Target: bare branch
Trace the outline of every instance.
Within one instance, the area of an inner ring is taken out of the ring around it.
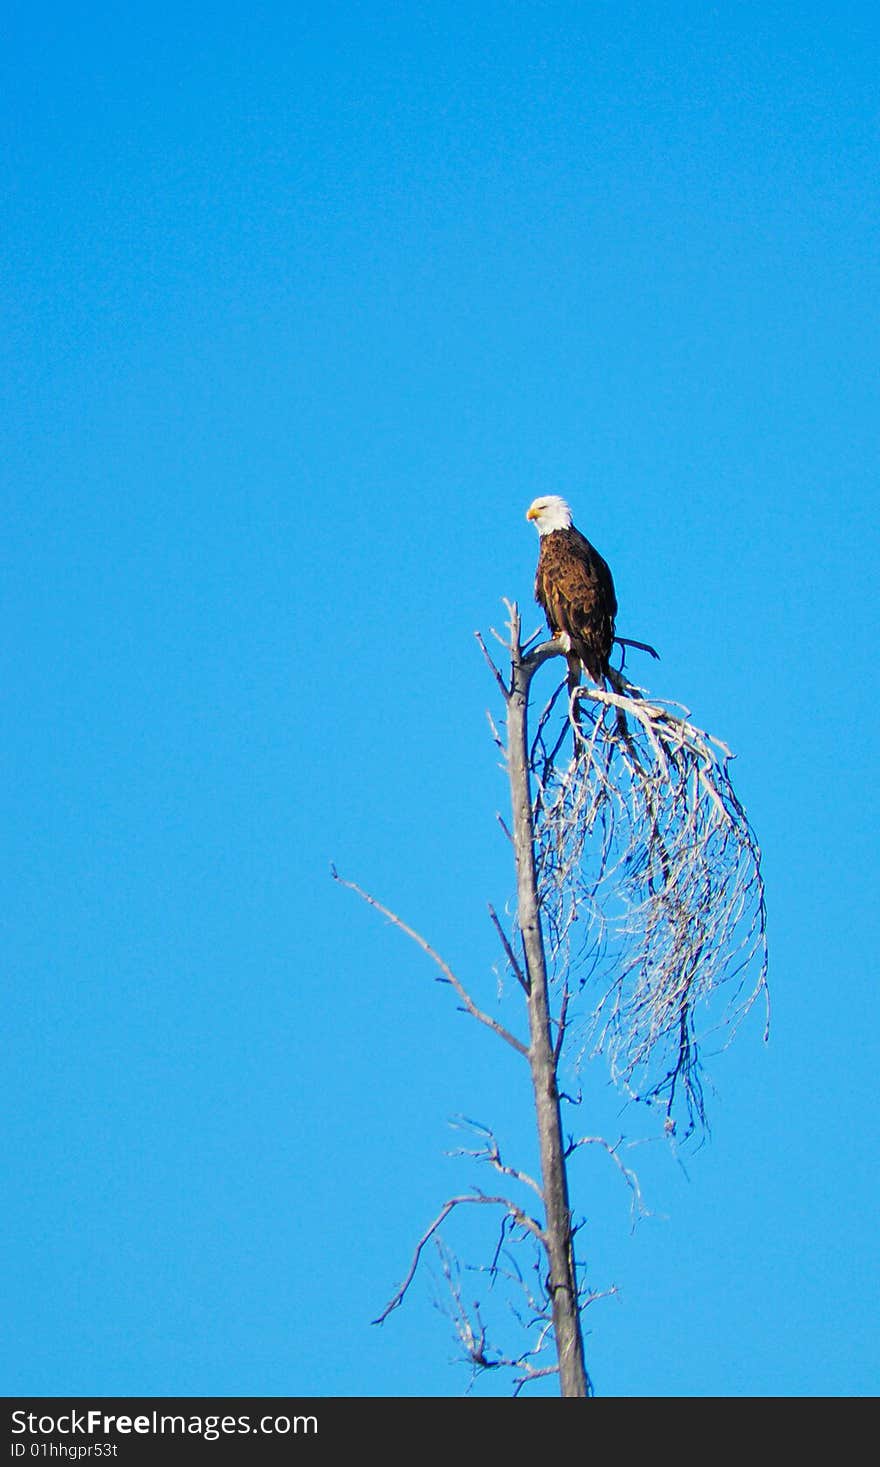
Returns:
[[[633,639],[615,636],[614,641],[616,644],[624,647],[631,647],[643,651],[647,653],[656,660],[660,660],[660,655],[652,645],[639,641]]]
[[[559,1061],[566,1035],[566,1026],[567,1014],[571,993],[566,980],[563,989],[558,1017],[555,1021],[557,1034],[554,1046],[554,1065],[558,1068]]]
[[[529,652],[523,659],[523,667],[530,678],[544,662],[555,656],[564,656],[564,649],[559,641],[552,639],[540,644]]]
[[[644,1206],[639,1180],[636,1172],[624,1164],[619,1155],[619,1150],[623,1143],[621,1136],[613,1146],[602,1136],[585,1136],[569,1141],[566,1150],[566,1157],[570,1156],[579,1148],[595,1145],[603,1149],[612,1160],[622,1175],[632,1195],[631,1206],[634,1222],[639,1218],[652,1215]]]
[[[513,844],[513,837],[511,832],[500,812],[496,812],[496,817],[505,835],[510,843]]]
[[[696,1015],[727,984],[730,996],[719,1021],[729,1038],[759,996],[767,1003],[765,910],[759,848],[730,778],[731,752],[723,742],[697,726],[682,706],[649,696],[613,669],[608,673],[612,688],[584,685],[573,694],[586,715],[575,727],[578,755],[566,768],[555,761],[561,740],[548,752],[544,732],[532,753],[538,879],[553,971],[564,987],[573,968],[581,969],[580,989],[591,983],[599,990],[586,1027],[593,1051],[607,1054],[613,1078],[633,1100],[663,1107],[665,1131],[676,1133],[676,1110],[684,1109],[687,1135],[706,1122],[700,1050],[706,1036],[696,1030]]]
[[[423,1234],[417,1245],[410,1268],[403,1282],[385,1308],[372,1323],[381,1324],[402,1302],[415,1275],[423,1249],[445,1220],[456,1207],[467,1205],[499,1205],[504,1207],[516,1223],[545,1243],[545,1235],[539,1224],[508,1198],[501,1196],[488,1196],[480,1192],[456,1196],[447,1200],[440,1212]]]
[[[458,1149],[457,1154],[488,1162],[500,1173],[530,1187],[543,1202],[543,1192],[538,1182],[527,1173],[519,1169],[503,1163],[497,1139],[491,1129],[466,1117],[461,1117],[459,1122],[454,1123],[485,1137],[485,1144],[477,1150]]]
[[[539,637],[545,637],[546,633],[546,626],[542,624],[537,627],[529,636],[521,641],[521,649],[523,653],[527,652],[533,643],[537,642]]]
[[[494,908],[490,903],[488,907],[489,914],[504,949],[508,962],[523,990],[528,994],[529,988],[528,981],[517,958],[513,951],[507,936],[498,918]]]
[[[516,1382],[512,1397],[517,1398],[525,1386],[542,1377],[559,1374],[559,1364],[538,1368],[531,1367],[526,1361],[518,1360],[504,1363],[523,1369],[523,1374]]]
[[[478,630],[475,634],[476,639],[486,661],[501,692],[503,697],[506,699],[508,695],[508,690],[501,673],[499,669],[489,653],[482,635]]]
[[[501,752],[506,756],[506,748],[491,711],[485,710],[494,742]]]
[[[460,1269],[457,1262],[438,1237],[435,1241],[451,1302],[451,1312],[455,1329],[465,1356],[476,1375],[485,1371],[503,1369],[519,1372],[514,1381],[513,1395],[517,1397],[524,1385],[542,1377],[559,1374],[558,1364],[542,1365],[533,1363],[542,1356],[549,1343],[551,1324],[543,1304],[536,1304],[522,1278],[517,1274],[516,1280],[524,1291],[532,1318],[526,1322],[514,1311],[518,1324],[527,1331],[536,1326],[538,1330],[537,1338],[531,1347],[513,1355],[488,1342],[488,1328],[483,1320],[479,1304],[464,1305]],[[491,1280],[498,1272],[496,1259],[488,1271]],[[508,1218],[502,1222],[502,1234]]]
[[[499,1022],[479,1009],[449,966],[423,937],[394,913],[356,883],[344,878],[331,865],[331,873],[335,881],[359,895],[368,905],[372,906],[409,937],[426,953],[439,968],[445,980],[451,984],[460,997],[467,1012],[489,1028],[519,1053],[528,1057],[528,1048]]]

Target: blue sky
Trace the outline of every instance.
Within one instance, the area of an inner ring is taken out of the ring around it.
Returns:
[[[768,1047],[756,1020],[713,1066],[712,1140],[683,1164],[658,1142],[635,1152],[652,1217],[630,1231],[628,1197],[610,1165],[590,1156],[573,1182],[593,1284],[621,1292],[589,1310],[589,1364],[599,1394],[856,1394],[876,1391],[876,722],[872,692],[876,640],[878,23],[874,6],[565,4],[203,6],[172,6],[8,7],[3,30],[3,662],[5,1071],[3,1253],[8,1274],[1,1377],[7,1393],[456,1395],[468,1386],[428,1274],[382,1330],[370,1327],[441,1201],[474,1177],[448,1155],[458,1112],[492,1123],[515,1156],[530,1157],[529,1096],[514,1057],[460,1014],[419,953],[329,879],[331,860],[420,928],[491,1006],[498,955],[485,910],[512,892],[508,853],[494,818],[506,796],[484,715],[495,693],[472,636],[501,620],[503,595],[530,607],[536,540],[523,512],[536,493],[562,492],[615,571],[622,631],[662,650],[645,676],[738,750],[737,781],[765,852],[774,1010]],[[589,1073],[597,1114],[610,1111],[599,1067]],[[633,1140],[645,1133],[639,1115],[614,1121]]]

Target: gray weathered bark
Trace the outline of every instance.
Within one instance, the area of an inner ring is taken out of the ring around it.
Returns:
[[[573,1245],[573,1235],[557,1081],[557,1061],[551,1028],[547,970],[536,877],[528,746],[528,704],[531,679],[547,653],[522,657],[519,618],[514,611],[511,622],[511,688],[505,691],[507,711],[507,759],[513,814],[512,832],[516,863],[518,920],[522,936],[526,967],[530,1037],[529,1058],[536,1109],[545,1211],[545,1244],[549,1267],[548,1290],[550,1295],[560,1377],[560,1393],[565,1397],[587,1397],[590,1383],[585,1366]]]

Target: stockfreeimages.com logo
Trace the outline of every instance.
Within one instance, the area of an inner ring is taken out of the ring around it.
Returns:
[[[146,1436],[200,1436],[206,1441],[216,1441],[223,1437],[254,1434],[273,1435],[316,1435],[318,1431],[317,1417],[313,1415],[264,1415],[254,1419],[250,1415],[168,1414],[153,1411],[136,1415],[107,1413],[96,1408],[82,1411],[72,1410],[55,1416],[17,1410],[12,1412],[12,1434],[16,1436],[75,1438],[89,1436],[112,1442],[113,1437]],[[23,1442],[13,1443],[13,1456],[23,1455],[28,1450]]]

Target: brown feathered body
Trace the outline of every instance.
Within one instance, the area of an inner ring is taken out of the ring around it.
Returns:
[[[544,610],[551,632],[563,642],[568,657],[571,683],[577,684],[580,663],[595,683],[603,687],[614,639],[617,604],[611,571],[602,556],[578,530],[572,526],[541,534],[535,585],[535,598]]]

